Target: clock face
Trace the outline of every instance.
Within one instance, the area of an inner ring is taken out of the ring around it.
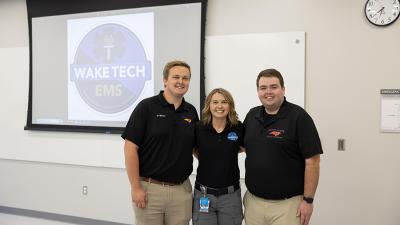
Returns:
[[[365,9],[365,14],[368,20],[369,21],[373,24],[379,26],[385,26],[390,24],[394,22],[399,16],[399,9],[400,5],[399,0],[369,0],[366,2]]]

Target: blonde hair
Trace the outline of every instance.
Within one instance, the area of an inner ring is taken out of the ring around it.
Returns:
[[[218,93],[224,96],[225,100],[228,102],[229,108],[229,112],[227,116],[227,122],[230,126],[239,124],[238,123],[238,115],[236,111],[235,110],[235,106],[233,98],[231,94],[226,90],[222,88],[216,88],[211,91],[206,97],[204,107],[202,111],[202,123],[205,125],[211,123],[212,119],[212,115],[210,109],[210,105],[212,97],[214,94]]]

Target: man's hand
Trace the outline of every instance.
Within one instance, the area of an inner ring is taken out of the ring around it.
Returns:
[[[297,213],[297,217],[300,217],[300,224],[303,225],[308,225],[313,211],[313,204],[310,204],[302,200],[299,206]]]
[[[140,188],[131,189],[132,202],[134,202],[138,208],[146,208],[147,199],[147,195],[145,191],[140,187]]]

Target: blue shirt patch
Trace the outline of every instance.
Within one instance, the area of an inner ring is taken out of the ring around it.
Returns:
[[[238,139],[238,135],[234,132],[230,132],[230,134],[229,132],[227,136],[228,140],[234,141],[237,141]]]

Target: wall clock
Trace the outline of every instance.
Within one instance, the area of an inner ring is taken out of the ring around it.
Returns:
[[[368,20],[368,21],[377,26],[386,26],[391,24],[397,20],[399,16],[399,12],[400,0],[367,0],[366,4],[365,5],[365,15]]]

